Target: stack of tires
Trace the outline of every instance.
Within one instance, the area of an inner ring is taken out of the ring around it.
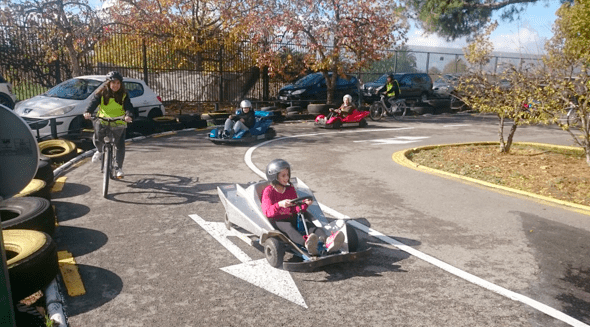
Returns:
[[[66,160],[59,156],[52,158],[42,155],[38,164],[38,169],[35,177],[27,187],[16,196],[0,201],[0,214],[3,240],[6,254],[7,264],[11,293],[13,302],[19,309],[15,310],[16,321],[18,326],[37,326],[30,321],[40,318],[21,312],[22,305],[18,304],[23,299],[46,287],[56,276],[58,272],[57,246],[52,237],[55,230],[55,214],[50,197],[50,190],[54,183],[52,161],[61,162]],[[67,148],[67,153],[76,149]],[[62,143],[51,142],[53,145]]]

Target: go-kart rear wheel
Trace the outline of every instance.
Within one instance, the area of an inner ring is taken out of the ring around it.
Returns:
[[[333,129],[338,129],[342,128],[342,121],[340,120],[335,120],[333,123]]]
[[[356,252],[358,249],[358,236],[355,228],[347,224],[346,227],[346,231],[348,244],[348,248],[349,252]]]
[[[366,119],[363,118],[359,123],[359,127],[363,128],[367,126],[368,124],[366,120]]]
[[[274,138],[276,136],[276,132],[273,128],[269,128],[265,134],[265,138],[268,140],[270,140]]]
[[[274,268],[278,268],[282,265],[285,252],[285,250],[280,241],[276,238],[271,237],[266,240],[264,244],[264,250],[265,256],[269,264]]]
[[[229,218],[227,214],[227,212],[224,217],[224,219],[225,227],[229,230],[231,230],[232,226],[232,224],[229,220]]]

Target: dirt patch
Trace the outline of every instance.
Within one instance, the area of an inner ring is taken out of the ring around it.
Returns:
[[[513,145],[509,154],[499,153],[499,145],[470,145],[468,146],[453,146],[424,150],[409,155],[409,159],[418,164],[428,167],[496,184],[533,193],[579,204],[590,206],[590,168],[586,163],[583,151],[565,150],[526,145]]]

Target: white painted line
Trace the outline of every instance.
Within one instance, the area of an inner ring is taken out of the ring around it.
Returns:
[[[471,124],[453,124],[449,125],[443,125],[443,127],[460,127],[471,126]]]
[[[424,136],[401,136],[397,137],[384,139],[380,139],[362,140],[352,141],[355,143],[371,143],[374,145],[378,145],[401,144],[408,144],[417,142],[423,139],[426,139],[430,137]]]
[[[231,236],[235,236],[234,231],[227,230],[224,223],[206,221],[198,215],[194,214],[189,216],[206,231],[237,258],[242,263],[219,269],[274,294],[303,307],[308,308],[303,298],[289,272],[281,269],[274,268],[264,259],[254,261],[244,252],[226,237]]]
[[[578,320],[542,303],[520,294],[509,290],[452,266],[440,260],[419,251],[379,232],[363,225],[353,220],[348,216],[342,214],[331,208],[319,203],[323,212],[339,219],[349,219],[349,224],[354,227],[386,243],[394,246],[407,253],[423,260],[456,276],[515,301],[521,302],[574,327],[590,327],[590,326]],[[250,148],[246,153],[244,159],[249,168],[261,177],[265,178],[265,174],[256,167],[252,162],[252,154],[255,149],[269,143],[286,137],[270,140]],[[291,138],[312,136],[317,134],[304,134],[302,135],[288,136]],[[362,133],[369,130],[361,130]],[[386,130],[376,130],[380,132]]]

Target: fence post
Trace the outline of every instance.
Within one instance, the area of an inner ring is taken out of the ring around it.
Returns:
[[[147,52],[145,39],[142,39],[142,44],[143,64],[143,78],[145,83],[149,86],[148,79],[147,57]]]
[[[223,86],[223,46],[221,45],[220,47],[218,56],[219,60],[219,72],[220,76],[219,81],[219,102],[223,102],[224,97]]]
[[[396,49],[395,54],[394,69],[394,73],[397,73],[397,62],[398,56],[398,52]]]
[[[263,83],[263,101],[268,101],[269,97],[269,83],[268,68],[269,67],[265,66],[262,71]]]
[[[60,84],[62,82],[61,79],[61,72],[60,61],[58,58],[55,62],[55,75],[56,85]]]
[[[51,118],[49,123],[50,125],[51,135],[53,139],[57,139],[58,138],[57,133],[57,125],[56,118]]]
[[[429,70],[429,66],[430,52],[427,52],[426,68],[426,72],[428,75]]]

